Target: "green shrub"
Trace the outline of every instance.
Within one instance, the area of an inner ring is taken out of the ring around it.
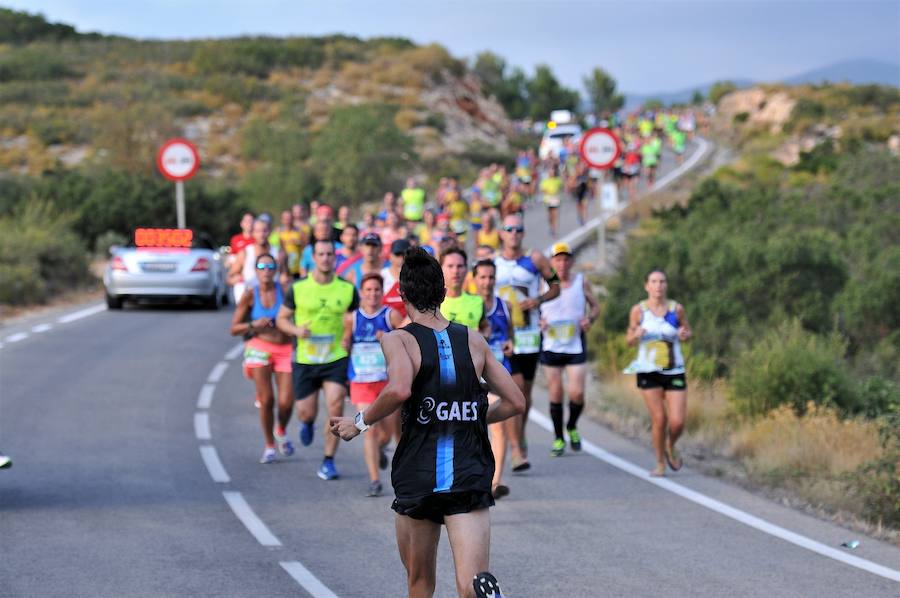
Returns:
[[[35,45],[12,50],[4,54],[0,54],[0,82],[17,81],[35,81],[65,78],[75,75],[65,58],[58,52],[49,47]]]
[[[412,138],[400,131],[394,122],[394,108],[384,105],[370,104],[336,108],[331,114],[329,123],[312,144],[312,160],[320,176],[326,201],[335,202],[348,202],[355,205],[378,198],[387,190],[399,186],[403,171],[407,172],[415,158]]]
[[[733,118],[733,122],[736,124],[740,124],[744,123],[748,120],[750,115],[749,112],[744,111],[736,114]]]
[[[110,248],[114,246],[123,246],[129,243],[129,237],[119,232],[110,230],[97,236],[94,245],[94,253],[96,257],[101,258],[108,257]]]
[[[900,529],[900,409],[895,409],[882,418],[881,437],[884,452],[881,458],[860,468],[856,476],[856,485],[867,509],[868,516],[888,528]]]
[[[91,279],[88,267],[87,253],[82,241],[70,227],[74,218],[57,214],[48,203],[32,199],[16,208],[11,216],[0,218],[0,303],[18,305],[44,302],[61,292],[78,287]]]
[[[766,333],[746,351],[739,355],[731,371],[731,400],[738,413],[750,416],[760,416],[781,405],[790,405],[799,414],[804,413],[808,403],[837,407],[845,412],[855,411],[859,406],[843,360],[847,345],[837,336],[824,337],[804,331],[798,320],[792,320]]]

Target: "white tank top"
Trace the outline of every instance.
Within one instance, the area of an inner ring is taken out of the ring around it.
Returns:
[[[586,300],[584,294],[583,274],[578,273],[567,288],[562,286],[558,297],[541,305],[540,309],[541,317],[547,323],[542,342],[542,351],[567,354],[581,354],[584,350],[581,332],[580,322],[585,316]]]
[[[678,337],[678,330],[680,323],[676,314],[676,301],[669,300],[666,313],[662,316],[655,315],[644,300],[639,304],[641,311],[640,327],[645,331],[640,341],[637,358],[626,368],[625,373],[642,373],[657,372],[668,375],[684,374],[685,370],[684,359]]]
[[[538,308],[525,311],[519,308],[519,302],[527,298],[539,297],[542,275],[529,255],[524,255],[511,261],[499,255],[494,259],[496,270],[496,282],[497,294],[508,302],[514,330],[513,346],[515,354],[530,354],[539,353],[541,346]]]

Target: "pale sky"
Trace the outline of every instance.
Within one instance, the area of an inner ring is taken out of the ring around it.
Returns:
[[[844,60],[870,58],[900,64],[900,0],[864,1],[746,1],[724,0],[701,2],[622,0],[618,2],[525,0],[419,0],[415,2],[388,0],[144,0],[129,3],[121,0],[0,0],[0,6],[42,13],[51,21],[73,24],[79,30],[158,39],[228,37],[251,34],[279,36],[342,33],[363,37],[404,36],[418,43],[438,42],[459,58],[468,58],[487,48],[530,73],[536,64],[548,63],[564,84],[582,91],[581,78],[595,66],[602,66],[618,80],[620,89],[634,93],[674,91],[721,79],[775,80]]]

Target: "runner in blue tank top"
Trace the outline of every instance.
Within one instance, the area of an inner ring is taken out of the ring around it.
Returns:
[[[289,336],[278,329],[275,324],[278,311],[283,301],[282,285],[275,281],[277,266],[276,260],[271,254],[263,253],[256,258],[257,284],[245,290],[238,303],[231,324],[231,335],[242,335],[246,339],[244,357],[244,375],[254,381],[256,400],[264,435],[265,447],[260,462],[267,465],[276,461],[276,445],[283,456],[291,456],[295,450],[292,444],[287,438],[285,430],[290,420],[294,402],[291,379],[291,356],[293,345]],[[275,400],[272,379],[274,374],[278,389],[278,399],[277,403],[278,419],[274,420],[273,411]]]
[[[484,302],[486,318],[489,325],[489,334],[486,340],[494,356],[511,373],[509,356],[513,354],[513,339],[512,322],[508,304],[495,293],[496,267],[491,259],[477,262],[473,271],[475,285],[478,293]],[[509,494],[510,488],[501,482],[510,437],[517,433],[516,420],[512,418],[501,422],[490,425],[491,444],[495,462],[495,470],[492,482],[492,495],[496,500]],[[495,394],[488,394],[489,404],[499,399]]]
[[[348,379],[350,383],[350,400],[357,409],[364,410],[370,405],[387,384],[387,367],[379,341],[384,334],[396,328],[402,323],[403,317],[396,311],[382,305],[383,293],[383,280],[379,273],[369,273],[362,278],[360,286],[360,308],[345,315],[345,338],[349,337],[350,355],[348,366]],[[373,497],[380,496],[383,491],[378,468],[387,469],[388,461],[384,448],[390,441],[392,428],[383,421],[373,425],[376,429],[367,434],[364,440],[364,457],[370,480],[367,496]]]
[[[446,525],[455,561],[457,590],[460,596],[474,596],[501,595],[493,577],[485,571],[489,564],[490,522],[487,507],[493,505],[491,486],[494,464],[486,426],[524,412],[524,397],[505,368],[496,360],[481,333],[447,321],[438,310],[446,294],[440,265],[421,248],[408,251],[400,276],[400,291],[412,324],[384,335],[381,342],[388,366],[388,384],[368,410],[357,413],[356,418],[336,417],[331,419],[331,432],[348,441],[400,407],[403,425],[402,436],[393,459],[392,482],[395,491],[396,533],[402,561],[407,569],[409,595],[433,595],[435,586],[436,556],[441,524]],[[480,379],[500,398],[489,406]]]

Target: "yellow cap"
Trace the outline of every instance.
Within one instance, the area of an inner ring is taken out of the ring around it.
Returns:
[[[552,247],[551,253],[551,257],[556,255],[565,254],[572,255],[571,249],[568,243],[564,242],[556,242]]]

